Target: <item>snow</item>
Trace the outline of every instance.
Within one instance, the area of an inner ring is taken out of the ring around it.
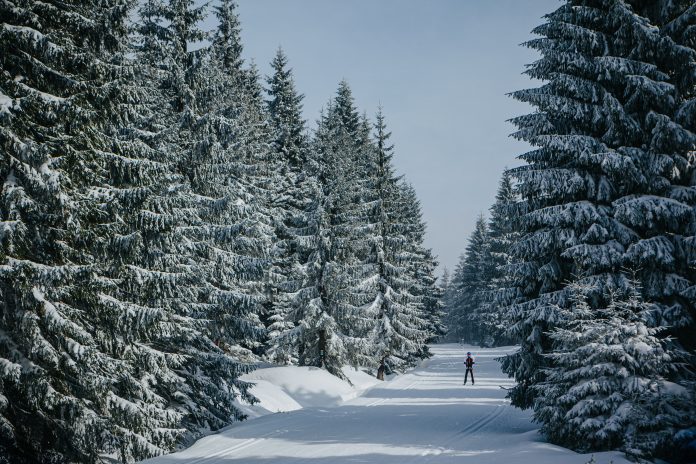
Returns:
[[[242,376],[241,380],[255,383],[250,392],[260,401],[253,405],[241,404],[240,408],[251,417],[256,417],[270,413],[294,411],[306,407],[326,407],[337,406],[344,402],[357,397],[367,389],[381,382],[362,371],[344,367],[343,372],[350,381],[349,383],[330,374],[325,370],[313,367],[286,366],[258,369]]]
[[[10,112],[9,110],[13,108],[15,104],[15,102],[13,99],[1,92],[0,93],[0,114],[5,113],[9,114]]]
[[[257,411],[284,411],[237,424],[200,440],[186,450],[146,461],[150,464],[177,464],[192,462],[204,464],[261,463],[296,464],[310,462],[314,464],[382,463],[387,464],[418,463],[466,463],[481,464],[507,462],[542,464],[585,464],[594,456],[596,463],[628,464],[628,460],[619,452],[580,454],[545,442],[530,419],[530,412],[518,410],[510,405],[502,388],[513,384],[501,371],[496,358],[514,351],[515,347],[488,349],[448,344],[431,346],[433,357],[414,370],[386,382],[375,381],[362,372],[345,369],[354,385],[329,377],[319,369],[299,367],[281,367],[257,370],[243,379],[258,382],[253,391],[261,401]],[[471,351],[476,359],[476,386],[463,386],[463,365],[466,351]],[[360,396],[341,401],[361,392]]]
[[[38,42],[44,39],[44,35],[40,32],[30,27],[24,26],[15,25],[7,24],[2,24],[3,28],[9,31],[16,33],[23,33],[29,35],[32,39],[34,41]]]

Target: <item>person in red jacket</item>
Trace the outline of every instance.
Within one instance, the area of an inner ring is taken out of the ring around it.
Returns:
[[[472,385],[474,385],[473,365],[476,364],[471,356],[471,352],[467,352],[467,357],[465,361],[466,370],[465,374],[464,385],[466,385],[469,374],[471,375]]]

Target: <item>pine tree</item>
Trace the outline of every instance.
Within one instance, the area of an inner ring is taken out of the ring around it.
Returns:
[[[308,224],[313,236],[310,242],[314,249],[305,265],[306,281],[294,299],[292,317],[296,327],[288,338],[296,345],[300,364],[322,366],[335,375],[343,377],[341,367],[347,364],[358,364],[365,351],[364,346],[374,320],[362,309],[372,302],[370,292],[359,287],[364,278],[373,273],[376,264],[369,262],[370,241],[364,233],[369,225],[369,207],[362,203],[367,194],[363,184],[369,181],[358,176],[362,172],[366,172],[363,163],[370,158],[365,152],[373,147],[362,143],[360,118],[354,105],[352,94],[346,82],[341,82],[336,96],[320,119],[312,146],[309,164],[318,186],[316,200],[308,214]]]
[[[489,345],[507,344],[510,340],[505,334],[507,329],[503,307],[511,303],[510,298],[517,295],[515,291],[510,292],[506,289],[512,287],[513,282],[510,278],[508,271],[512,263],[512,247],[518,237],[516,226],[517,217],[515,208],[518,201],[517,193],[513,185],[512,178],[508,171],[504,171],[502,178],[501,178],[494,205],[490,209],[491,214],[488,227],[490,242],[490,274],[489,291],[485,296],[482,324],[486,325],[484,330],[488,337]]]
[[[425,343],[442,330],[439,296],[434,273],[437,266],[437,261],[434,257],[431,250],[425,247],[424,242],[426,230],[426,225],[422,215],[422,208],[414,187],[401,179],[399,186],[398,216],[406,241],[406,247],[402,252],[406,266],[404,281],[405,290],[403,292],[414,303],[408,306],[402,317],[403,324],[408,327],[414,337],[416,348],[409,356],[409,365],[415,365],[418,361],[431,356]]]
[[[374,277],[377,269],[377,257],[373,252],[373,245],[376,235],[372,214],[375,203],[378,199],[374,188],[376,171],[373,154],[374,147],[370,140],[370,132],[368,122],[359,116],[350,88],[343,80],[339,85],[336,96],[327,118],[329,139],[319,140],[321,144],[319,152],[325,162],[332,162],[337,165],[332,170],[331,188],[333,196],[330,213],[330,223],[332,242],[331,259],[324,278],[331,301],[329,307],[344,335],[343,344],[346,350],[347,364],[359,365],[363,360],[366,340],[374,325],[374,316],[369,309],[374,299]]]
[[[111,332],[103,341],[113,356],[123,358],[130,368],[113,387],[109,400],[117,406],[126,425],[121,428],[121,442],[115,446],[122,460],[140,459],[170,451],[175,444],[192,440],[206,430],[219,428],[242,416],[234,401],[239,394],[251,400],[247,393],[248,385],[237,379],[248,368],[235,359],[211,332],[209,322],[219,305],[213,299],[211,246],[204,197],[194,193],[187,168],[195,168],[203,139],[200,129],[202,124],[196,98],[200,89],[193,73],[196,60],[187,50],[190,39],[201,36],[194,23],[203,12],[184,2],[163,3],[153,0],[142,5],[135,54],[135,79],[126,95],[133,94],[123,105],[124,120],[120,121],[123,152],[109,162],[104,181],[113,197],[109,214],[114,228],[110,246],[104,247],[99,260],[104,263],[101,279],[105,286],[100,297],[105,310],[117,320],[109,325]]]
[[[449,268],[445,267],[441,279],[442,296],[441,301],[443,314],[442,319],[445,333],[443,334],[444,340],[455,341],[453,334],[455,333],[450,328],[450,320],[451,312],[454,308],[455,292],[452,282],[452,277],[453,273],[450,272]]]
[[[267,107],[272,133],[274,154],[277,160],[276,179],[274,183],[274,206],[283,216],[276,221],[276,234],[279,240],[275,247],[275,260],[277,271],[271,314],[268,321],[269,340],[268,355],[275,362],[287,362],[297,359],[297,353],[292,340],[295,326],[292,319],[293,308],[304,304],[302,291],[307,279],[307,265],[314,243],[311,219],[316,207],[319,193],[315,171],[309,163],[309,145],[305,122],[302,117],[302,95],[298,94],[286,56],[280,48],[272,63],[274,74],[268,78],[268,94]]]
[[[335,217],[338,213],[339,191],[337,184],[342,180],[340,175],[341,163],[331,145],[333,133],[331,118],[335,120],[335,113],[330,104],[327,113],[321,115],[311,149],[310,163],[318,181],[319,191],[308,220],[313,234],[313,251],[304,267],[307,274],[305,286],[299,290],[293,302],[292,320],[296,326],[285,343],[296,345],[300,365],[324,367],[330,372],[341,377],[341,367],[346,363],[347,355],[344,340],[346,335],[341,331],[333,311],[328,277],[336,255],[334,243],[336,232],[334,228]]]
[[[443,302],[445,293],[443,286],[439,283],[435,273],[439,262],[430,249],[424,249],[422,256],[423,266],[419,267],[418,277],[422,291],[422,297],[423,309],[428,325],[428,337],[425,343],[434,343],[447,334],[447,328],[445,325],[445,307]]]
[[[592,290],[576,284],[570,284],[571,304],[567,309],[556,307],[558,324],[550,335],[554,351],[548,355],[553,361],[553,367],[546,371],[546,380],[535,387],[539,392],[535,405],[535,419],[543,424],[543,431],[554,441],[579,451],[606,450],[620,448],[637,457],[648,458],[657,450],[665,451],[676,431],[692,422],[689,405],[694,401],[687,390],[667,380],[680,370],[678,365],[685,361],[685,352],[659,336],[660,329],[648,326],[645,321],[651,319],[652,306],[643,299],[637,281],[628,280],[626,294],[612,290],[605,304],[591,305],[588,300]]]
[[[488,337],[486,315],[486,299],[490,292],[490,282],[493,276],[494,265],[491,258],[488,226],[483,215],[480,215],[470,238],[465,253],[460,260],[453,277],[451,285],[455,288],[455,299],[449,315],[449,328],[457,339],[463,340],[468,343],[483,343]]]
[[[620,269],[625,266],[638,269],[643,295],[653,310],[644,314],[648,327],[672,326],[673,333],[693,330],[693,304],[690,297],[695,277],[689,263],[694,220],[692,187],[694,135],[683,115],[694,88],[685,77],[694,66],[694,48],[677,44],[669,35],[688,9],[686,2],[663,3],[642,1],[583,2],[569,1],[547,17],[548,22],[534,31],[543,36],[527,43],[543,56],[526,71],[532,77],[547,81],[541,88],[514,92],[515,99],[533,104],[538,112],[512,120],[520,130],[514,135],[539,147],[521,157],[528,165],[513,171],[522,197],[520,225],[522,235],[513,247],[515,287],[526,300],[510,306],[511,332],[521,343],[521,351],[505,359],[502,367],[519,382],[510,394],[514,404],[524,407],[535,405],[549,369],[554,368],[554,357],[544,356],[554,349],[549,335],[557,324],[555,307],[567,309],[572,305],[567,284],[573,281],[592,290],[587,299],[593,311],[603,295],[613,291],[628,293]],[[667,379],[684,381],[688,373],[681,371]],[[660,16],[669,10],[670,21]]]
[[[0,164],[4,180],[2,217],[5,233],[2,246],[0,357],[3,366],[0,378],[0,450],[13,462],[100,462],[99,453],[128,447],[133,435],[130,422],[136,415],[115,394],[135,369],[117,345],[121,339],[106,329],[133,322],[132,313],[112,311],[103,293],[109,284],[103,277],[103,254],[114,230],[109,221],[109,203],[115,198],[102,182],[105,169],[123,150],[109,124],[120,99],[119,77],[124,70],[124,45],[130,2],[113,2],[108,6],[99,2],[39,3],[12,8],[7,4],[0,5],[0,14],[6,22],[0,37],[2,76],[1,82],[0,141],[4,158]],[[168,429],[175,414],[168,410],[158,423],[160,440],[168,443],[179,431]]]
[[[213,35],[211,48],[201,55],[191,75],[201,84],[192,83],[192,87],[201,89],[196,93],[200,115],[194,127],[195,145],[183,169],[200,201],[204,225],[201,234],[206,243],[204,258],[209,262],[206,277],[209,287],[206,302],[208,306],[210,335],[223,350],[240,360],[250,361],[260,349],[264,331],[260,318],[266,298],[266,280],[269,269],[269,257],[272,240],[269,173],[273,171],[269,154],[270,132],[266,122],[258,76],[254,68],[243,69],[242,50],[235,2],[223,1],[215,8],[219,24]]]
[[[422,350],[425,341],[429,335],[422,327],[413,324],[414,320],[419,317],[425,296],[411,293],[415,287],[414,276],[408,274],[414,257],[409,240],[410,225],[402,213],[404,209],[401,204],[405,199],[401,192],[400,179],[395,173],[392,165],[393,145],[389,144],[390,133],[387,129],[384,115],[380,109],[376,118],[375,130],[376,148],[373,152],[375,157],[371,198],[375,198],[371,221],[373,234],[372,254],[376,260],[373,276],[368,277],[364,282],[374,282],[375,287],[364,285],[361,289],[375,292],[373,300],[365,310],[368,316],[376,317],[376,323],[366,347],[366,356],[379,366],[379,373],[401,371],[411,365],[414,355]],[[433,269],[422,269],[426,272]]]
[[[440,285],[445,293],[447,292],[450,286],[451,282],[451,277],[450,273],[449,268],[445,266],[442,275]]]

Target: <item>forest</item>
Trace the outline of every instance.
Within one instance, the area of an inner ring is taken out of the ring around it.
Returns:
[[[522,349],[502,360],[503,370],[518,382],[508,394],[515,406],[533,409],[534,417],[550,441],[581,451],[621,448],[638,459],[658,454],[691,463],[694,455],[696,315],[696,216],[696,4],[690,1],[569,1],[546,17],[546,22],[532,31],[539,36],[523,45],[538,51],[541,57],[524,72],[543,83],[540,87],[516,91],[510,96],[535,108],[532,113],[512,119],[517,131],[511,134],[536,148],[518,157],[524,163],[503,173],[489,220],[481,215],[454,272],[443,277],[444,302],[450,339],[488,346],[518,343]]]
[[[131,462],[177,451],[246,417],[239,401],[254,404],[253,383],[240,378],[263,365],[317,367],[347,382],[345,365],[383,377],[402,374],[430,359],[435,342],[458,342],[489,347],[517,345],[519,349],[499,358],[503,372],[515,381],[506,396],[514,407],[530,411],[547,441],[581,452],[620,450],[635,461],[693,462],[696,456],[696,5],[692,0],[567,0],[547,15],[526,44],[540,55],[524,72],[541,86],[512,92],[511,97],[530,106],[531,113],[513,118],[516,137],[534,148],[518,157],[520,164],[502,172],[494,205],[478,219],[456,268],[438,278],[438,259],[425,243],[426,225],[416,189],[397,170],[385,109],[370,117],[357,107],[350,85],[343,79],[313,124],[303,117],[303,95],[296,87],[289,56],[279,47],[267,77],[244,58],[236,1],[152,0],[0,0],[0,464]],[[213,32],[200,28],[207,14],[217,18]]]
[[[302,97],[295,88],[287,57],[279,50],[267,81],[241,59],[240,26],[233,1],[224,0],[212,9],[220,24],[210,37],[197,27],[207,9],[190,1],[148,1],[139,5],[127,0],[114,2],[1,2],[2,26],[0,38],[0,176],[3,180],[1,203],[0,458],[14,462],[98,462],[102,454],[115,454],[124,462],[155,456],[243,418],[234,404],[237,397],[249,398],[247,384],[237,379],[260,359],[322,367],[339,376],[343,364],[403,369],[427,355],[426,343],[441,332],[434,258],[422,244],[425,228],[415,190],[392,170],[392,148],[383,114],[370,121],[355,106],[349,85],[342,81],[311,135],[301,114]],[[190,43],[209,38],[209,46],[193,50]],[[137,10],[138,19],[131,25],[128,16]]]

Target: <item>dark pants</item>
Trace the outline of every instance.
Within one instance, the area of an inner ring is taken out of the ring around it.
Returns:
[[[466,385],[469,374],[471,375],[471,380],[473,385],[474,384],[474,380],[473,369],[471,368],[466,368],[465,378],[464,381],[464,385],[465,383]]]

